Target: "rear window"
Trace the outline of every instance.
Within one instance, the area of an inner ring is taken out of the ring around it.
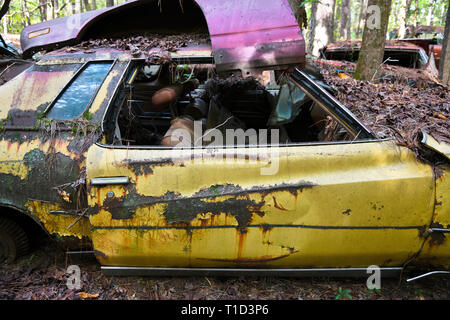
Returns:
[[[5,119],[10,109],[19,109],[25,111],[45,110],[50,104],[67,85],[82,65],[80,64],[70,64],[42,65],[34,64],[34,65],[7,82],[0,86],[0,118]]]
[[[385,50],[383,60],[385,64],[394,65],[409,68],[419,68],[423,67],[423,63],[421,60],[420,52],[416,50]],[[331,51],[324,51],[325,58],[329,60],[341,60],[353,62],[357,62],[359,55],[359,50],[345,50]]]
[[[56,100],[47,115],[48,118],[62,120],[71,120],[77,118],[90,106],[97,92],[107,75],[111,67],[112,62],[89,63],[81,70],[75,78],[65,89]]]

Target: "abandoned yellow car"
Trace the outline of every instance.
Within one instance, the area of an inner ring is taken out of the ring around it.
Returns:
[[[22,49],[26,58],[43,49],[48,51],[24,71],[0,86],[0,207],[0,257],[6,263],[27,252],[31,240],[26,233],[28,223],[39,225],[69,250],[93,252],[107,274],[165,274],[189,274],[256,272],[286,275],[325,273],[329,275],[352,272],[366,273],[366,267],[377,265],[387,272],[398,272],[406,263],[444,268],[450,267],[450,169],[448,162],[434,167],[418,160],[409,148],[397,146],[394,140],[379,140],[321,85],[300,69],[305,59],[303,38],[286,0],[235,1],[183,1],[183,11],[176,5],[160,9],[156,1],[129,1],[118,6],[77,16],[80,28],[63,33],[66,17],[28,27],[22,32]],[[123,50],[109,47],[87,48],[83,42],[128,30],[153,33],[163,21],[175,21],[198,33],[205,32],[208,39],[184,40],[187,35],[142,37],[138,40],[151,46],[153,40],[164,46],[174,39],[183,43],[162,54],[143,55],[130,46]],[[448,147],[429,136],[423,140],[433,149],[449,157]],[[269,15],[275,19],[262,19],[258,15]],[[120,24],[113,22],[122,17]]]

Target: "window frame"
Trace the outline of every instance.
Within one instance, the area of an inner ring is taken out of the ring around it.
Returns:
[[[103,85],[107,77],[111,71],[114,67],[118,59],[106,59],[104,60],[92,60],[84,62],[81,66],[75,73],[67,84],[63,88],[47,107],[43,113],[45,118],[47,118],[49,113],[61,97],[66,91],[73,83],[78,77],[88,66],[92,64],[107,63],[111,63],[111,65],[103,80],[100,84],[97,89],[91,97],[88,103],[79,116],[72,119],[50,119],[57,121],[72,121],[76,119],[82,115],[88,110],[89,110],[99,91]]]
[[[289,75],[289,79],[302,90],[328,114],[348,131],[354,135],[355,139],[351,141],[325,141],[297,142],[277,145],[277,147],[294,147],[307,146],[330,145],[340,145],[360,143],[367,143],[393,141],[393,138],[389,138],[379,139],[348,109],[334,97],[298,68],[294,68],[296,69]],[[211,149],[218,150],[227,149],[227,145],[207,148],[195,146],[189,148],[185,147],[151,146],[153,145],[115,145],[98,141],[95,144],[103,148],[113,149],[146,150],[194,150]],[[145,61],[145,59],[130,59],[124,71],[120,80],[117,84],[115,91],[106,109],[101,123],[103,135],[106,135],[103,128],[105,121],[109,121],[107,115],[115,114],[113,109],[113,102],[117,96],[121,86],[125,85],[137,63]],[[269,148],[273,145],[239,145],[233,147],[235,148]],[[315,89],[314,93],[309,92],[306,88],[299,86],[299,82],[306,81],[309,85]],[[324,104],[324,100],[332,105],[332,110]],[[317,94],[321,94],[326,99],[321,99],[317,98]],[[357,140],[362,131],[364,133],[362,138]]]

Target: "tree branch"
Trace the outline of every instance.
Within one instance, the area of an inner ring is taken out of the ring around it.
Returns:
[[[0,21],[4,15],[8,12],[11,0],[5,0],[0,10]]]

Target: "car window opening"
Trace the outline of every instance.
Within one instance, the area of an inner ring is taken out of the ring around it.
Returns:
[[[278,129],[279,139],[276,143],[285,144],[308,142],[352,141],[354,137],[299,88],[283,76],[278,75],[278,85],[268,78],[266,87],[253,78],[231,77],[221,81],[216,78],[213,65],[149,65],[142,61],[131,68],[123,86],[113,105],[121,111],[116,113],[116,126],[108,142],[115,145],[176,147],[198,146],[194,140],[194,124],[196,120],[204,133],[211,129],[217,129],[222,135],[222,141],[216,140],[215,136],[202,139],[201,146],[243,145],[248,146],[261,143],[261,129]],[[228,129],[244,131],[245,140],[227,135]],[[266,130],[268,144],[272,142],[271,130]],[[178,135],[180,129],[187,133],[188,137]]]
[[[418,50],[385,50],[383,60],[385,64],[393,65],[407,68],[422,69],[426,64],[427,56],[422,56]],[[325,50],[323,54],[327,60],[333,60],[354,62],[357,63],[359,55],[359,50]]]
[[[57,99],[46,116],[50,119],[67,120],[72,120],[80,116],[86,109],[89,106],[107,75],[113,62],[97,62],[88,64],[75,78],[72,82]]]

